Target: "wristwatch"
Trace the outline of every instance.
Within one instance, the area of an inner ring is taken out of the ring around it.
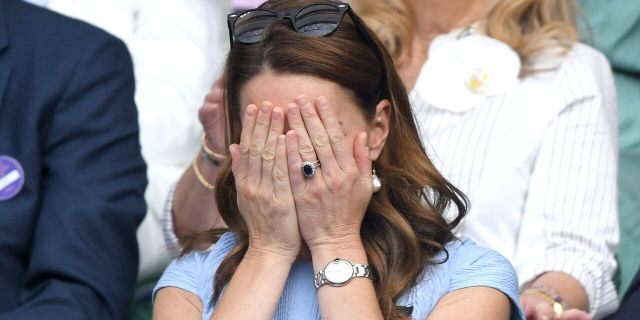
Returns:
[[[320,271],[315,276],[315,286],[317,291],[322,286],[326,284],[335,287],[339,287],[344,286],[350,282],[354,278],[361,277],[371,279],[371,274],[369,266],[361,264],[355,264],[347,260],[339,258],[336,258],[330,262]]]

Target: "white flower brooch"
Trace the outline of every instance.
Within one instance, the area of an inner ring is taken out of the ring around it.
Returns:
[[[519,83],[519,76],[522,65],[518,54],[510,47],[502,42],[484,35],[476,33],[474,27],[469,27],[463,30],[440,36],[434,39],[429,51],[429,59],[423,68],[416,84],[419,93],[426,102],[438,108],[454,112],[464,112],[472,109],[481,103],[482,99],[489,96],[494,96],[508,91]]]

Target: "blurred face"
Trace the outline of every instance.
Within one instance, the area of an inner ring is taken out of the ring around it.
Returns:
[[[247,105],[253,104],[259,106],[264,102],[269,102],[275,107],[281,108],[286,116],[288,107],[297,97],[304,95],[308,100],[313,101],[322,96],[326,97],[344,133],[347,143],[352,146],[358,134],[363,131],[367,131],[369,135],[368,143],[374,158],[378,156],[388,134],[388,128],[390,107],[387,100],[382,101],[378,106],[375,118],[368,122],[359,106],[354,101],[349,91],[332,82],[316,77],[303,75],[279,74],[268,71],[255,77],[246,83],[240,94],[241,114],[244,114]],[[289,130],[289,124],[285,124],[285,133]]]

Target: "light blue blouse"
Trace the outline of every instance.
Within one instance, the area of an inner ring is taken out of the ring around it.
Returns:
[[[481,286],[495,288],[508,296],[512,303],[512,312],[511,319],[525,319],[519,303],[518,283],[515,271],[510,263],[498,253],[480,247],[468,238],[462,238],[449,243],[446,247],[450,258],[442,264],[430,266],[417,281],[416,285],[399,299],[397,306],[413,307],[412,319],[426,319],[441,297],[454,290],[471,287]],[[213,291],[213,282],[215,273],[223,259],[236,244],[235,234],[227,233],[209,251],[192,253],[176,260],[167,268],[154,290],[154,297],[159,289],[167,287],[176,287],[196,294],[202,301],[204,308],[202,319],[209,320],[215,307],[211,302]],[[297,261],[292,268],[273,318],[278,320],[291,319],[320,319],[320,312],[313,280],[315,275],[310,261]],[[445,257],[444,251],[436,258],[441,259]]]

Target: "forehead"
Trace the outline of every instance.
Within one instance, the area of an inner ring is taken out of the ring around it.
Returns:
[[[352,113],[348,111],[358,111],[358,107],[355,103],[351,93],[337,84],[314,76],[287,74],[278,74],[270,71],[266,71],[251,79],[245,84],[240,93],[240,101],[242,110],[249,104],[259,105],[265,101],[269,101],[275,106],[284,108],[302,94],[313,101],[322,96],[326,97],[335,109],[336,114]]]

